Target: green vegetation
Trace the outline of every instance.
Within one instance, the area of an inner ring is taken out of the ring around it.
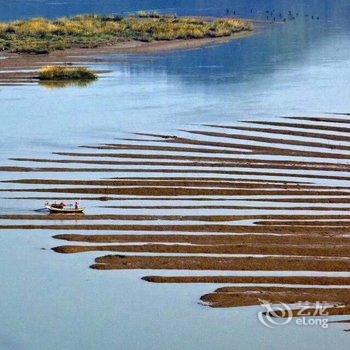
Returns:
[[[132,40],[144,41],[186,39],[229,36],[234,33],[252,29],[250,23],[242,20],[234,19],[224,19],[212,20],[189,17],[178,18],[174,16],[162,16],[156,13],[149,13],[141,12],[136,15],[127,17],[111,16],[87,15],[70,18],[62,18],[55,20],[49,20],[41,18],[7,23],[0,23],[0,50],[13,52],[42,54],[57,50],[63,50],[69,48],[92,48]]]
[[[84,81],[89,81],[97,79],[97,75],[93,72],[89,70],[85,67],[77,67],[55,66],[48,66],[42,68],[39,72],[39,80],[44,81],[65,81],[69,80]]]

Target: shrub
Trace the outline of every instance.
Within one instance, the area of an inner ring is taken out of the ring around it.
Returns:
[[[21,22],[16,26],[14,26],[15,33],[19,35],[22,35],[36,37],[43,37],[54,32],[58,30],[57,26],[51,22],[41,18]]]
[[[97,75],[93,72],[89,70],[85,67],[77,67],[55,66],[47,66],[42,68],[39,72],[39,79],[47,81],[48,80],[54,81],[69,80],[93,80],[97,79]]]
[[[16,39],[18,40],[13,40],[10,47],[10,51],[13,52],[31,53],[38,54],[46,54],[50,52],[49,43],[47,42],[43,42],[30,39],[22,40],[20,40]]]
[[[0,39],[0,51],[2,51],[6,50],[6,41],[2,39]]]

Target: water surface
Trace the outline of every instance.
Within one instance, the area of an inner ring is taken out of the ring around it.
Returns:
[[[349,112],[350,40],[350,3],[344,0],[302,1],[242,1],[178,1],[114,1],[110,0],[34,1],[0,1],[0,20],[7,21],[16,19],[43,16],[52,18],[81,13],[127,13],[146,9],[169,13],[221,16],[226,14],[226,8],[243,17],[266,19],[265,11],[274,9],[285,17],[289,10],[298,15],[295,20],[265,27],[253,36],[221,45],[193,50],[146,55],[112,55],[100,58],[102,62],[91,67],[112,71],[87,88],[48,89],[41,86],[1,87],[0,164],[13,164],[7,157],[50,157],[50,152],[76,150],[77,145],[114,142],[113,138],[129,136],[133,131],[174,133],[177,129],[205,123],[229,124],[237,120],[259,118],[266,119],[290,115],[316,115],[328,112]],[[0,257],[3,266],[0,290],[3,302],[0,312],[3,321],[0,342],[0,349],[52,349],[101,348],[148,349],[152,348],[219,349],[312,349],[345,348],[348,337],[336,325],[329,330],[303,329],[291,325],[270,331],[259,324],[256,315],[257,308],[214,310],[197,305],[199,296],[220,286],[214,285],[151,285],[138,279],[153,272],[101,272],[88,269],[94,254],[66,256],[53,253],[48,249],[58,243],[51,238],[55,231],[2,231]],[[0,199],[1,212],[12,211],[14,207],[27,213],[38,206],[38,201],[7,201]],[[16,178],[19,174],[1,173],[1,179]],[[90,178],[91,174],[76,176]]]

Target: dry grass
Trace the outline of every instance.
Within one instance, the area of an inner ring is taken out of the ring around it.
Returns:
[[[55,66],[47,66],[42,68],[39,72],[39,79],[43,81],[48,81],[81,80],[93,80],[97,79],[97,75],[85,67],[77,67]]]
[[[131,40],[145,41],[187,39],[228,36],[234,33],[252,29],[250,23],[242,20],[232,19],[209,20],[188,17],[178,18],[174,16],[162,16],[155,13],[140,13],[137,15],[125,17],[89,15],[70,18],[62,18],[55,20],[49,20],[40,18],[23,21],[17,21],[9,23],[0,23],[0,50],[25,53],[46,53],[56,50],[62,50],[73,47],[84,48],[91,48]]]

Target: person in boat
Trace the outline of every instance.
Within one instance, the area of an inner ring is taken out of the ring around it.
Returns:
[[[66,205],[64,202],[59,203],[61,204],[57,204],[55,203],[51,205],[53,208],[63,209]]]
[[[78,202],[75,202],[75,209],[78,210],[79,206]]]

